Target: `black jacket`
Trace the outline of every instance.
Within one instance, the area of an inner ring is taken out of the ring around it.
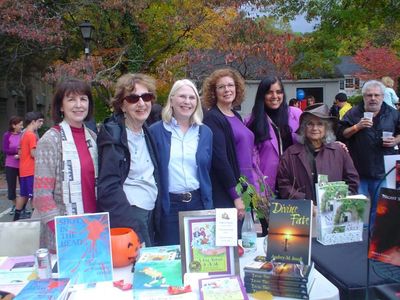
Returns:
[[[141,228],[132,216],[133,215],[130,204],[126,197],[123,186],[129,172],[131,159],[127,139],[126,129],[124,123],[124,118],[122,114],[118,114],[106,119],[101,129],[97,138],[99,162],[99,170],[97,194],[97,203],[98,211],[102,211],[109,212],[111,227],[127,227],[131,228],[141,237]],[[143,125],[143,129],[148,150],[154,166],[154,175],[156,183],[159,189],[159,182],[158,161],[155,150],[154,142],[148,130],[147,126]],[[161,210],[160,191],[158,194],[153,214],[154,227],[157,234],[160,228]],[[154,239],[154,234],[150,234],[150,238]]]
[[[364,103],[362,102],[347,112],[343,119],[339,122],[338,131],[338,137],[348,144],[350,154],[361,179],[381,179],[385,176],[384,161],[384,155],[398,154],[394,147],[390,148],[382,146],[382,131],[389,131],[393,132],[394,136],[400,134],[400,115],[398,111],[390,107],[383,102],[379,113],[373,118],[373,126],[370,128],[365,128],[361,130],[348,139],[343,138],[343,131],[347,128],[357,124],[363,116],[364,111]]]
[[[234,203],[232,198],[229,193],[229,190],[239,182],[240,170],[236,152],[236,148],[234,142],[234,137],[232,129],[228,121],[220,110],[215,106],[206,113],[203,122],[210,128],[213,133],[213,144],[212,165],[210,174],[211,176],[213,200],[215,208],[221,208],[234,207]],[[238,113],[234,112],[237,117],[241,119],[240,115]]]

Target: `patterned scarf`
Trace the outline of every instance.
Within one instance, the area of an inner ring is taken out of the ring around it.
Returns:
[[[82,197],[81,182],[81,167],[78,152],[73,137],[71,129],[69,124],[64,121],[59,124],[61,130],[62,152],[62,185],[63,199],[66,209],[67,215],[83,214],[84,212]],[[97,179],[98,172],[97,165],[97,148],[96,143],[86,127],[85,128],[85,137],[89,152],[94,164],[95,175],[95,179]]]

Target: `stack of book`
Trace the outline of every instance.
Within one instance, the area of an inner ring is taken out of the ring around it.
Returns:
[[[247,293],[254,293],[258,291],[269,291],[273,296],[287,297],[301,299],[309,299],[310,292],[315,280],[314,273],[314,264],[308,265],[303,265],[287,263],[279,263],[267,261],[263,262],[258,262],[256,261],[249,264],[244,267],[244,285]]]

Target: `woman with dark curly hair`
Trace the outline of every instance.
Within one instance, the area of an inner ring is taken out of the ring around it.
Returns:
[[[243,219],[245,212],[245,207],[241,197],[235,192],[235,187],[238,182],[241,175],[245,175],[251,183],[254,183],[252,171],[252,150],[254,142],[254,134],[244,125],[241,117],[233,108],[243,102],[245,85],[242,77],[235,71],[231,69],[220,69],[215,71],[204,81],[203,88],[203,100],[205,105],[209,110],[205,116],[204,123],[210,127],[213,133],[213,152],[211,172],[213,199],[215,208],[226,208],[233,207],[237,208],[239,219]]]

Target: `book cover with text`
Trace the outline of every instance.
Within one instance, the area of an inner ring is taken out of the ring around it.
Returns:
[[[377,205],[375,220],[373,228],[368,257],[389,264],[400,266],[400,194],[400,190],[381,188],[381,190]]]
[[[70,280],[67,278],[55,278],[51,279],[43,279],[33,280],[28,283],[18,294],[13,300],[28,300],[37,299],[56,300],[60,300],[65,299],[68,292],[68,288]]]
[[[311,252],[312,200],[275,200],[271,202],[269,224],[268,245],[266,259],[270,261],[298,264],[303,264],[307,265],[311,263]]]
[[[113,277],[112,268],[111,245],[109,219],[108,213],[96,213],[89,214],[55,217],[56,236],[57,258],[59,277],[71,278],[71,284],[83,284],[107,281],[112,281]]]

